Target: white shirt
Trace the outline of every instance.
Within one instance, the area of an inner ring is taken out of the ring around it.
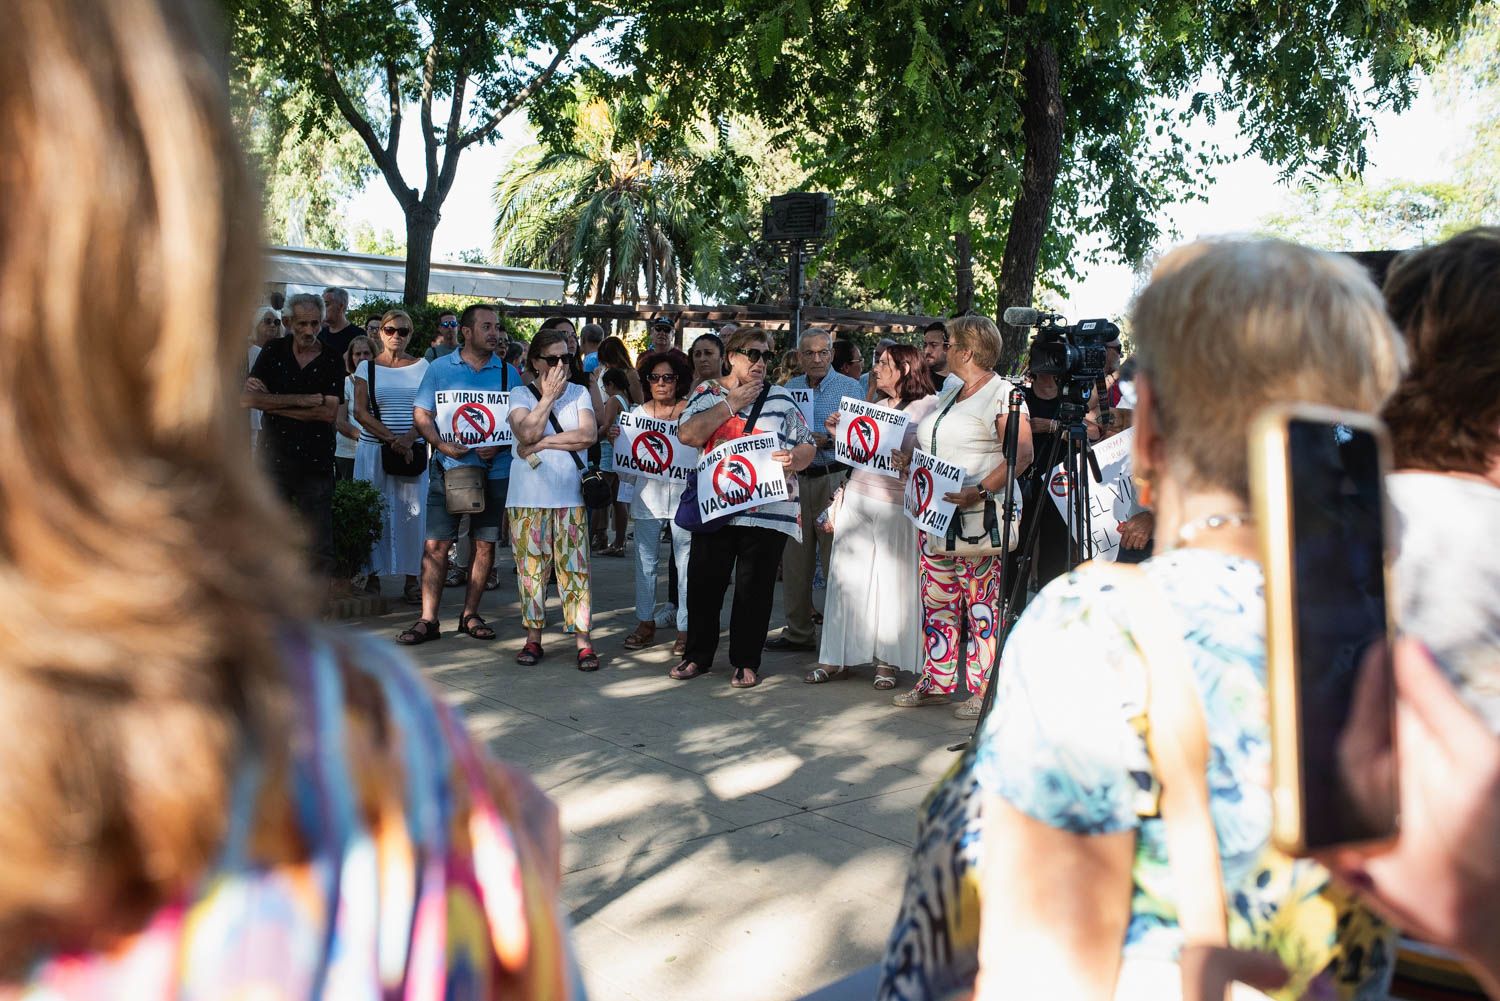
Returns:
[[[355,397],[354,376],[346,376],[345,383],[345,396],[344,403],[347,418],[357,429],[362,428],[355,419]],[[335,453],[336,457],[353,459],[356,453],[356,441],[349,438],[335,428],[335,440],[336,444]],[[361,430],[361,438],[365,433]]]
[[[996,421],[1008,412],[1012,383],[997,375],[982,386],[967,400],[957,401],[964,384],[955,378],[956,385],[947,384],[938,398],[935,410],[923,418],[918,428],[916,447],[965,468],[965,486],[976,484],[1003,462],[1003,443],[996,434]],[[1023,402],[1019,415],[1025,419],[1030,413]]]
[[[548,448],[536,454],[542,463],[534,469],[528,460],[517,458],[512,464],[506,506],[510,508],[562,508],[582,506],[581,473],[570,452]],[[585,426],[594,427],[596,421],[589,391],[585,387],[569,383],[551,411],[564,431],[573,431]],[[516,388],[511,396],[511,416],[516,419],[535,408],[537,397],[529,388]],[[557,434],[549,419],[542,432],[543,438]]]

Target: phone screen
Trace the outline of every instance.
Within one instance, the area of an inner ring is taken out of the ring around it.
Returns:
[[[1381,838],[1395,832],[1396,806],[1393,749],[1393,683],[1388,642],[1382,471],[1379,444],[1372,433],[1340,424],[1293,419],[1287,429],[1293,554],[1304,839],[1310,849]]]

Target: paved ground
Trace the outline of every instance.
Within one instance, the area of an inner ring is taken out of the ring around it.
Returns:
[[[538,667],[521,668],[513,660],[523,641],[508,550],[501,550],[502,588],[487,595],[484,611],[501,635],[496,643],[480,643],[451,633],[459,612],[457,588],[445,592],[442,640],[414,649],[425,673],[465,710],[471,726],[498,755],[525,766],[560,804],[566,838],[564,893],[586,982],[594,1001],[791,1000],[876,960],[895,913],[918,804],[955,756],[945,748],[969,729],[942,707],[900,710],[871,688],[869,668],[853,680],[810,686],[801,682],[813,655],[767,655],[763,684],[749,691],[733,691],[723,662],[708,676],[684,683],[669,680],[670,642],[640,653],[626,654],[620,644],[635,625],[630,560],[600,558],[594,562],[595,639],[604,667],[592,676],[575,670],[571,640],[554,627],[545,640],[549,655]],[[391,636],[415,616],[404,609],[360,624]]]

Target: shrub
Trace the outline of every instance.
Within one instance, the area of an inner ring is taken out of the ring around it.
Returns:
[[[412,316],[415,333],[408,347],[409,353],[420,358],[430,345],[436,332],[439,317],[444,311],[459,314],[469,304],[485,301],[476,297],[440,294],[431,297],[424,304],[407,306],[398,299],[375,297],[365,299],[350,310],[351,321],[361,327],[370,316],[379,317],[389,310],[398,308]],[[536,329],[537,321],[520,319],[504,315],[502,306],[502,323],[511,339],[529,339]]]
[[[368,566],[372,549],[383,533],[383,514],[385,502],[379,491],[366,481],[349,480],[336,482],[333,501],[334,548],[335,577],[342,579],[352,578]]]

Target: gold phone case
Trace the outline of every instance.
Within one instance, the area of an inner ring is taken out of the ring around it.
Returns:
[[[1270,406],[1252,422],[1249,441],[1252,510],[1255,515],[1265,581],[1267,627],[1267,693],[1271,728],[1272,842],[1277,849],[1293,856],[1309,853],[1304,823],[1299,675],[1297,668],[1296,598],[1293,559],[1293,516],[1290,504],[1291,487],[1288,457],[1288,424],[1294,420],[1343,425],[1373,434],[1379,450],[1382,475],[1390,470],[1390,443],[1383,422],[1371,415],[1310,404]],[[1387,640],[1394,641],[1392,609],[1396,593],[1392,584],[1390,543],[1392,520],[1388,501],[1384,501],[1384,559],[1387,605]],[[1391,833],[1366,844],[1390,840],[1396,833],[1394,824]]]

